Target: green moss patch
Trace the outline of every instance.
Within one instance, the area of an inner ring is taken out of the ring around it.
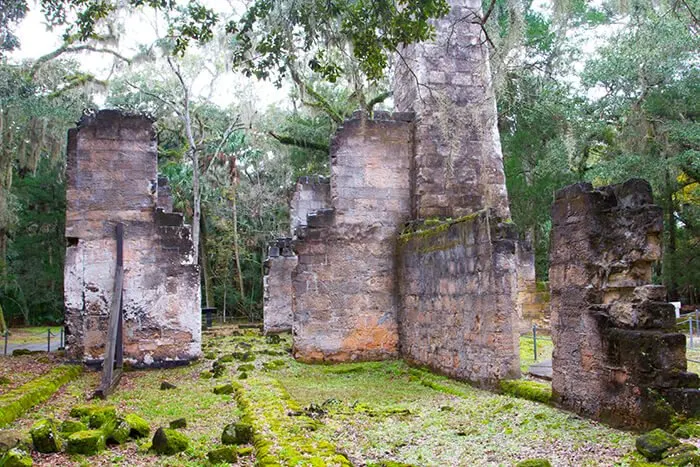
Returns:
[[[246,380],[246,386],[236,386],[236,398],[245,415],[242,422],[251,424],[256,455],[256,465],[265,466],[290,465],[328,465],[351,466],[349,460],[342,454],[338,453],[334,445],[325,436],[318,436],[314,431],[317,426],[313,419],[305,415],[290,417],[289,413],[297,414],[301,412],[301,407],[291,399],[286,391],[275,379],[254,377]]]
[[[0,427],[5,426],[24,414],[28,410],[34,406],[49,399],[58,389],[69,381],[75,378],[82,372],[82,366],[67,365],[56,367],[47,374],[31,381],[0,396]]]
[[[238,460],[238,455],[237,451],[235,447],[227,446],[215,449],[209,452],[207,456],[208,460],[213,464],[228,463],[234,463]]]
[[[552,464],[546,459],[537,458],[535,459],[529,459],[521,461],[516,464],[516,467],[552,467]]]
[[[175,430],[163,428],[159,428],[154,435],[152,442],[152,448],[156,453],[164,455],[172,455],[186,450],[189,445],[189,440],[187,436]]]
[[[130,436],[135,438],[139,438],[146,437],[150,434],[150,426],[148,422],[140,416],[133,414],[128,414],[124,416],[124,421],[129,425],[130,429]]]
[[[30,430],[30,434],[32,438],[32,443],[36,451],[43,453],[48,453],[59,452],[62,447],[62,442],[58,425],[56,421],[52,419],[44,419],[35,423]]]
[[[26,452],[17,448],[13,448],[3,455],[0,455],[0,466],[5,467],[29,467],[33,465],[33,461],[30,455]]]
[[[677,438],[661,429],[655,429],[637,438],[635,444],[638,451],[647,459],[651,461],[658,461],[662,459],[664,453],[671,448],[678,446],[680,443]]]
[[[67,440],[67,446],[66,451],[70,454],[95,455],[106,448],[106,440],[105,433],[101,430],[87,430],[74,433],[69,436]]]
[[[520,379],[522,380],[504,380],[499,383],[499,386],[502,392],[509,395],[529,400],[548,404],[551,403],[552,393],[551,385],[546,383]]]

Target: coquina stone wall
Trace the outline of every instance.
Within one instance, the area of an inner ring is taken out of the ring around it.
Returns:
[[[151,119],[107,110],[83,118],[76,129],[70,130],[68,138],[66,236],[68,244],[65,263],[66,349],[72,359],[96,364],[103,359],[108,318],[115,280],[116,258],[115,224],[124,223],[124,273],[123,302],[124,322],[123,339],[125,360],[139,366],[168,365],[191,360],[200,354],[201,338],[200,287],[198,266],[194,263],[190,227],[184,224],[182,214],[172,213],[172,201],[169,190],[157,176],[157,144]]]
[[[264,271],[263,284],[264,288],[263,303],[263,321],[265,334],[287,332],[291,331],[293,322],[292,311],[293,292],[291,280],[292,272],[296,267],[298,259],[291,246],[291,238],[279,238],[269,245],[267,258],[264,264]]]
[[[699,412],[698,375],[686,372],[685,335],[676,332],[674,307],[665,301],[665,288],[652,284],[652,265],[661,258],[662,211],[653,203],[651,188],[644,180],[631,180],[623,184],[594,189],[587,182],[574,185],[558,191],[552,211],[553,227],[551,237],[550,258],[551,320],[554,345],[552,386],[555,399],[563,406],[586,416],[606,421],[614,425],[633,428],[644,428],[667,424],[674,409],[692,415]]]
[[[296,230],[301,227],[305,227],[307,220],[307,215],[322,209],[328,208],[331,204],[330,183],[330,179],[319,175],[312,176],[303,176],[298,179],[295,190],[290,205],[290,219],[291,235],[294,236]]]
[[[531,334],[533,325],[537,326],[538,330],[547,333],[550,328],[549,323],[550,319],[549,304],[550,297],[548,283],[536,281],[535,256],[535,251],[530,239],[520,237],[516,250],[517,274],[518,281],[516,302],[518,313],[518,327],[521,334]]]
[[[376,113],[373,120],[363,113],[358,113],[338,130],[331,144],[331,207],[308,214],[306,226],[298,229],[294,246],[299,258],[298,266],[292,276],[294,293],[294,356],[303,361],[346,361],[390,358],[398,356],[398,336],[395,247],[398,234],[410,215],[409,171],[412,151],[412,115]]]
[[[472,22],[482,14],[480,0],[450,0],[451,10],[447,16],[435,21],[436,35],[434,40],[405,47],[396,59],[397,64],[394,85],[394,99],[397,111],[415,111],[415,157],[413,169],[413,218],[451,217],[456,218],[487,208],[495,210],[498,216],[505,219],[510,216],[497,121],[496,105],[489,62],[488,45],[480,26]]]
[[[401,303],[399,317],[401,353],[407,360],[420,365],[425,365],[450,376],[471,381],[483,386],[494,386],[498,380],[519,377],[519,336],[514,306],[517,290],[515,253],[517,234],[513,224],[497,217],[495,211],[483,211],[460,219],[435,223],[421,223],[399,238],[399,272],[398,279]]]

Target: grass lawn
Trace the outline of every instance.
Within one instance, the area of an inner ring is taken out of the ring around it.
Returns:
[[[36,466],[119,465],[140,466],[153,465],[207,465],[206,452],[220,446],[220,435],[225,425],[239,418],[252,422],[256,432],[255,444],[259,463],[264,455],[284,465],[342,465],[345,457],[355,466],[370,466],[382,461],[402,462],[417,466],[513,466],[519,459],[546,457],[556,466],[629,465],[626,456],[634,447],[634,434],[610,428],[547,405],[485,391],[410,367],[401,361],[332,365],[305,365],[290,358],[291,336],[284,336],[280,343],[269,343],[254,331],[229,328],[205,335],[204,359],[187,367],[166,370],[128,371],[107,403],[115,405],[119,413],[136,413],[150,422],[153,430],[178,418],[187,418],[187,427],[181,431],[192,440],[186,452],[163,458],[147,450],[146,440],[113,447],[91,458],[64,454],[32,454]],[[68,420],[71,406],[85,403],[98,384],[99,373],[87,372],[10,426],[26,432],[36,420],[46,417]],[[199,373],[208,373],[214,361],[223,357],[226,372],[219,378],[203,379]],[[211,388],[229,381],[237,388],[232,395],[215,395]],[[532,351],[526,338],[520,341],[524,361]],[[254,465],[254,456],[241,456],[238,465]],[[159,390],[162,380],[179,386],[173,390]],[[544,339],[540,350],[544,359],[547,351]]]

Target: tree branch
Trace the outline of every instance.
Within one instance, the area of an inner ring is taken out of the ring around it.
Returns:
[[[132,61],[117,52],[111,49],[97,47],[90,45],[82,45],[72,46],[64,43],[64,45],[50,53],[38,58],[33,65],[31,69],[31,76],[34,77],[43,64],[58,57],[63,54],[68,53],[73,53],[83,51],[90,51],[100,53],[106,53],[114,56],[130,65]]]
[[[289,145],[299,147],[305,149],[317,150],[319,151],[328,152],[330,149],[330,145],[293,137],[292,136],[278,135],[271,131],[269,131],[268,134],[279,142],[284,145]]]

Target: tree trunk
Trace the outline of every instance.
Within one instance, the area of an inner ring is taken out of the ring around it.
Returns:
[[[240,293],[240,297],[244,299],[245,297],[244,287],[242,273],[240,258],[239,242],[239,238],[237,228],[237,193],[234,188],[232,195],[232,202],[233,224],[234,246],[234,255],[236,266],[238,278],[238,284]]]
[[[671,184],[671,177],[667,168],[665,174],[665,185],[667,221],[668,239],[666,255],[666,261],[663,262],[665,269],[664,273],[668,297],[669,301],[677,301],[678,295],[676,276],[677,271],[676,268],[676,225],[674,213],[674,209],[673,190]]]
[[[204,285],[205,307],[211,307],[213,302],[211,295],[211,275],[208,260],[206,243],[207,239],[206,221],[204,213],[201,213],[200,244],[201,253],[199,258],[202,269],[202,273]]]
[[[5,321],[4,314],[1,304],[0,307],[0,333],[3,334],[7,330],[7,326]]]

